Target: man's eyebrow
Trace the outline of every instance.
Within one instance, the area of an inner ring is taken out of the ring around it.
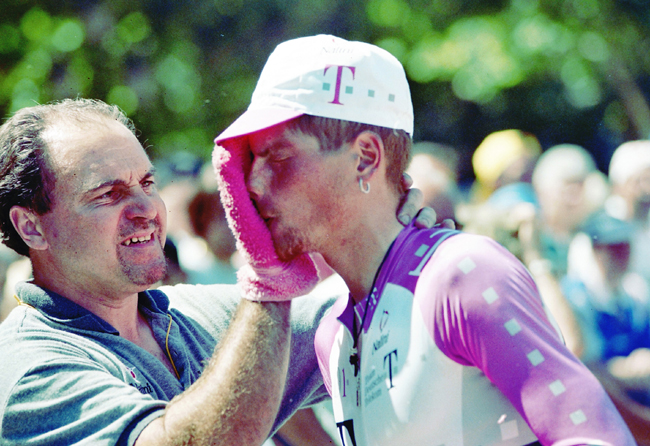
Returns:
[[[149,170],[145,173],[140,181],[154,177],[156,173],[156,168],[152,166]]]
[[[292,148],[293,144],[287,139],[285,137],[275,140],[266,146],[264,147],[264,151],[269,152],[271,152],[284,149]]]

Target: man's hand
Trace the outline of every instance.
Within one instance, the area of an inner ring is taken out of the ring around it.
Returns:
[[[607,363],[607,367],[610,373],[629,388],[637,390],[647,390],[650,385],[650,349],[644,348],[637,348],[629,355],[625,357],[619,356],[611,358]]]
[[[427,229],[432,227],[436,224],[437,216],[435,210],[429,207],[422,207],[424,201],[422,192],[416,188],[411,188],[413,181],[409,175],[404,172],[402,181],[406,193],[402,198],[397,216],[398,220],[405,226],[409,224],[415,216],[415,227]],[[455,223],[451,219],[446,219],[441,223],[444,228],[451,229],[455,229]]]

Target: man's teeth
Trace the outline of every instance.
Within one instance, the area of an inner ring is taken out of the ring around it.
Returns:
[[[138,243],[147,241],[151,240],[151,235],[147,235],[149,236],[134,237],[124,242],[124,245],[128,246],[133,243]]]

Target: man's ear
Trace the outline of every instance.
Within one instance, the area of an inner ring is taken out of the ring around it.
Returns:
[[[42,230],[39,217],[35,212],[26,208],[19,206],[13,206],[10,210],[10,218],[15,229],[30,249],[39,250],[44,250],[48,248],[48,243]]]
[[[375,133],[370,131],[365,131],[358,135],[354,142],[357,153],[359,157],[358,160],[357,170],[360,177],[369,180],[374,173],[383,161],[384,151],[384,146],[381,137]]]

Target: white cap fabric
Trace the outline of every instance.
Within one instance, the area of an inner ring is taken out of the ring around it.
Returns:
[[[331,35],[319,35],[291,40],[278,45],[269,58],[261,74],[247,111],[215,139],[216,143],[258,131],[305,114],[322,117],[338,119],[401,130],[413,135],[413,111],[409,87],[403,67],[397,59],[386,51],[376,46],[361,42],[348,41]]]
[[[612,184],[622,185],[631,177],[639,173],[643,170],[650,167],[650,140],[639,140],[627,142],[619,146],[615,151],[610,161],[609,170],[609,178]]]

